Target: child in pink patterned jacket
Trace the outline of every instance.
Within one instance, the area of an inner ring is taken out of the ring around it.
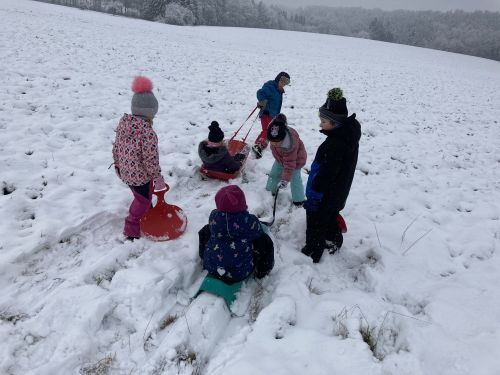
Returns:
[[[134,93],[131,105],[132,114],[124,114],[120,121],[116,130],[116,137],[113,146],[113,156],[116,173],[124,183],[128,185],[132,192],[134,197],[129,209],[129,215],[125,218],[124,235],[130,240],[138,239],[140,235],[140,220],[151,205],[152,194],[153,190],[162,190],[166,188],[159,163],[158,142],[157,136],[153,128],[153,120],[158,110],[158,102],[152,91],[153,87],[152,83],[147,77],[136,77],[133,82],[132,89]]]
[[[280,113],[271,121],[267,130],[267,138],[271,144],[271,150],[275,160],[268,178],[266,189],[276,195],[278,188],[283,189],[290,183],[293,204],[297,206],[302,206],[305,200],[304,189],[301,176],[301,168],[305,165],[307,158],[307,154],[303,143],[295,129],[288,127],[286,115]]]

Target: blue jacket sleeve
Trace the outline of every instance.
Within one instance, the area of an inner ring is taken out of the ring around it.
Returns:
[[[268,99],[272,96],[271,87],[267,81],[262,87],[262,88],[258,90],[256,94],[257,96],[258,101],[262,101],[263,100]]]

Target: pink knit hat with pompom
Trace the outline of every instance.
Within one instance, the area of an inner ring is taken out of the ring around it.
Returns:
[[[158,111],[158,102],[152,91],[153,89],[153,84],[149,78],[141,76],[137,76],[134,80],[132,84],[132,90],[134,93],[132,100],[131,106],[131,110],[133,115],[145,117],[149,119],[153,119]]]

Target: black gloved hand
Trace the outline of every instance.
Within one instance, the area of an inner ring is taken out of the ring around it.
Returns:
[[[246,154],[240,153],[236,153],[238,154],[235,154],[233,158],[237,161],[242,161],[246,158]]]

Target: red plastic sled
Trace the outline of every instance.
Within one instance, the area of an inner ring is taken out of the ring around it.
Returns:
[[[249,151],[249,147],[245,141],[239,140],[230,139],[227,144],[228,150],[230,155],[233,156],[239,153],[242,153],[246,155],[245,159],[242,160],[242,166],[239,170],[232,173],[227,173],[218,171],[214,171],[207,169],[203,166],[200,168],[200,172],[204,177],[211,178],[226,181],[237,178],[239,176],[248,156]]]
[[[347,231],[347,227],[344,219],[339,213],[337,217],[337,222],[340,228],[342,233],[346,233]]]
[[[177,206],[165,203],[164,194],[169,190],[168,184],[166,189],[161,191],[155,191],[154,193],[157,197],[157,202],[155,206],[149,209],[141,219],[140,224],[142,233],[147,237],[154,241],[165,241],[175,239],[184,233],[187,225],[187,218],[182,209]]]

